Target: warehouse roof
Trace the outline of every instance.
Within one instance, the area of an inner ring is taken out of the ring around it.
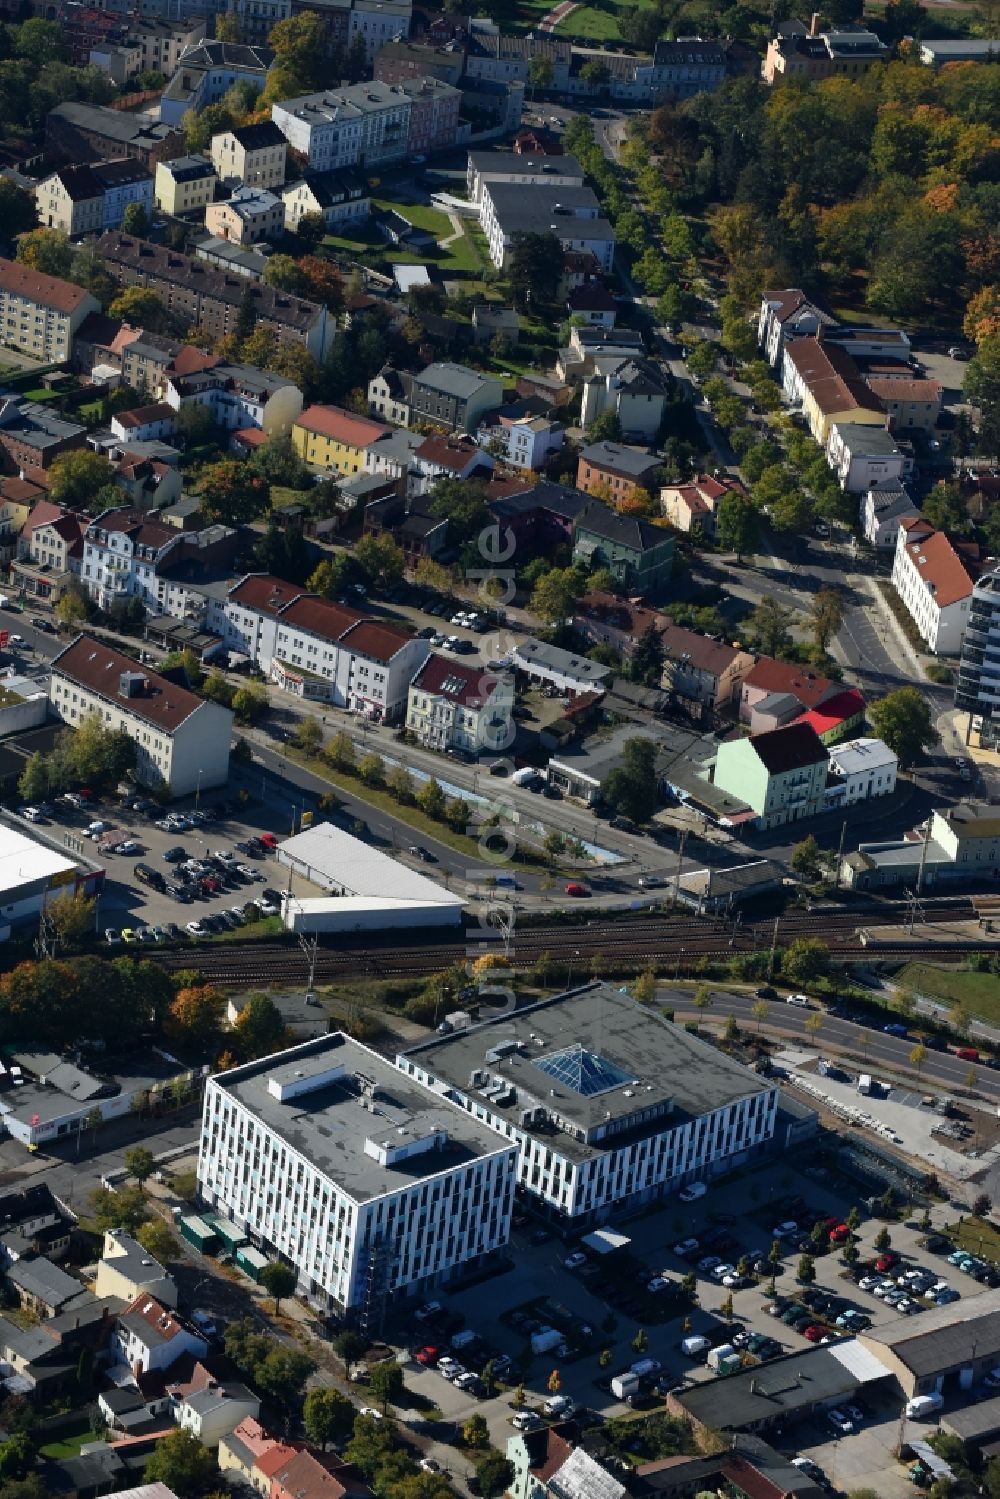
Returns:
[[[994,1353],[1000,1356],[1000,1290],[991,1289],[956,1303],[932,1309],[923,1315],[913,1324],[909,1320],[877,1323],[863,1335],[862,1342],[878,1355],[880,1348],[886,1349],[918,1378],[945,1372],[969,1362],[970,1351],[974,1346],[976,1358],[983,1359]]]
[[[329,889],[338,889],[349,895],[387,898],[396,901],[447,904],[463,904],[457,896],[451,895],[434,881],[412,870],[358,838],[327,822],[321,822],[284,841],[279,847],[279,861],[303,870],[312,882]]]
[[[332,1179],[351,1199],[361,1202],[402,1190],[424,1179],[514,1147],[442,1097],[410,1079],[380,1055],[341,1033],[334,1033],[216,1076],[212,1084],[233,1098],[296,1153]]]
[[[77,868],[73,861],[6,823],[0,822],[0,906],[10,904],[8,894],[34,882],[51,882],[55,876],[70,876]]]
[[[851,1396],[861,1385],[874,1378],[889,1377],[890,1371],[874,1360],[851,1368],[852,1358],[842,1356],[851,1343],[811,1348],[761,1366],[740,1371],[674,1393],[673,1398],[693,1420],[712,1429],[733,1430],[768,1421],[785,1421],[826,1402]]]
[[[747,1098],[774,1093],[772,1085],[705,1042],[635,1002],[610,985],[592,983],[444,1038],[436,1037],[405,1052],[402,1057],[452,1089],[478,1102],[485,1088],[493,1094],[487,1108],[517,1128],[527,1110],[543,1109],[549,1121],[545,1138],[558,1153],[579,1161],[622,1146],[625,1142],[680,1128],[692,1119]],[[507,1086],[507,1101],[498,1101],[490,1082],[497,1076]]]

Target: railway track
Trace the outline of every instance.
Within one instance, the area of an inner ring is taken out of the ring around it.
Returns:
[[[773,921],[730,924],[716,919],[639,917],[614,921],[597,919],[584,926],[515,928],[510,950],[512,966],[525,967],[546,953],[570,966],[601,956],[611,959],[626,954],[639,963],[678,961],[702,956],[723,957],[769,948],[775,934]],[[322,983],[349,976],[386,978],[427,975],[501,948],[500,933],[493,939],[488,930],[469,929],[463,941],[432,942],[373,951],[370,943],[321,948],[316,955],[315,980]],[[958,957],[997,943],[985,937],[950,943],[930,939],[869,948],[861,938],[860,931],[903,922],[903,908],[889,905],[863,913],[828,910],[792,914],[778,922],[779,942],[798,936],[820,936],[838,958],[849,959],[866,955],[892,959],[927,954]],[[304,982],[308,974],[307,960],[298,949],[278,943],[229,944],[160,953],[159,962],[167,969],[197,968],[204,978],[220,984]],[[971,901],[946,899],[924,903],[925,920],[974,920],[977,914]]]

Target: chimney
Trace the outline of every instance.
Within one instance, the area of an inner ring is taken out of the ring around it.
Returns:
[[[809,36],[814,37],[819,34],[820,12],[815,12],[811,15],[809,31]]]
[[[133,1364],[132,1368],[133,1374],[137,1381],[140,1379],[143,1373],[143,1366],[141,1360],[136,1360]]]

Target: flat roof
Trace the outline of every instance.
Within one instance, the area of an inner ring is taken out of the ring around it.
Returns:
[[[1000,1289],[990,1289],[958,1302],[929,1310],[913,1323],[908,1319],[879,1322],[862,1335],[862,1342],[877,1354],[880,1346],[888,1350],[918,1378],[943,1372],[968,1361],[973,1347],[977,1358],[987,1357],[992,1353],[1000,1354]]]
[[[851,1370],[849,1358],[838,1356],[840,1345],[810,1348],[770,1362],[763,1366],[747,1369],[675,1392],[674,1399],[695,1420],[713,1429],[735,1429],[764,1421],[787,1419],[818,1404],[852,1395],[866,1380],[863,1373]],[[891,1372],[885,1368],[881,1374],[888,1378]]]
[[[370,898],[378,898],[406,904],[463,905],[463,901],[426,876],[412,870],[368,844],[328,822],[320,822],[300,833],[287,839],[280,845],[278,858],[299,868],[316,884],[340,886],[352,895]]]
[[[51,882],[59,876],[66,876],[68,886],[71,882],[68,877],[76,873],[77,863],[0,820],[0,906],[12,903],[6,897],[34,882],[47,880]]]
[[[580,1160],[623,1145],[629,1137],[642,1138],[680,1127],[688,1121],[752,1095],[775,1092],[774,1086],[717,1049],[606,984],[596,982],[447,1037],[434,1037],[401,1055],[465,1096],[477,1098],[497,1079],[509,1084],[505,1103],[488,1102],[489,1111],[519,1127],[526,1108],[543,1107],[550,1120],[545,1136],[559,1152]]]
[[[380,1055],[341,1033],[335,1033],[214,1077],[213,1082],[314,1167],[324,1173],[357,1203],[392,1193],[485,1156],[512,1149],[512,1145],[437,1094],[412,1081]],[[411,1153],[386,1162],[365,1150],[368,1142],[392,1148],[411,1146]],[[428,1148],[412,1151],[413,1144],[427,1140]]]

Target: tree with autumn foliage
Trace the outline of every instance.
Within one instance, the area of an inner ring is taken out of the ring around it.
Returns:
[[[330,311],[338,311],[342,308],[344,300],[344,287],[342,278],[334,263],[315,254],[302,257],[298,263],[298,269],[305,281],[304,294],[313,300],[325,304]]]
[[[267,481],[245,464],[231,459],[224,459],[210,466],[204,476],[201,488],[201,509],[207,520],[233,526],[247,524],[265,512],[269,505],[270,487]]]
[[[202,1050],[208,1050],[217,1042],[221,1032],[227,1003],[222,992],[210,985],[181,988],[169,1007],[164,1028],[168,1038],[185,1042]]]

